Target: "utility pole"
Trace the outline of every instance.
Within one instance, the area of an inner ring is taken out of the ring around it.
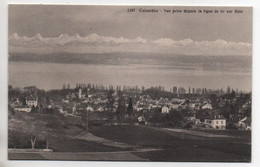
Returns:
[[[182,141],[184,137],[183,134],[183,125],[184,123],[183,118],[183,114],[182,117]]]
[[[88,123],[89,123],[88,112],[88,108],[89,104],[84,104],[85,110],[86,112],[86,116],[85,113],[82,118],[83,118],[83,119],[84,124],[86,120],[86,130],[87,132],[89,128]]]
[[[46,142],[46,149],[49,149],[49,140],[48,142],[49,138],[49,136],[50,132],[48,127],[47,131]],[[47,119],[48,123],[50,119],[50,112],[48,112],[48,121]]]
[[[182,141],[183,139],[183,124],[182,126]]]
[[[88,124],[89,122],[88,113],[88,108],[87,110],[87,132],[89,128]]]

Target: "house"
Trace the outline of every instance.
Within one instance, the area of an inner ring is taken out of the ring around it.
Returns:
[[[238,124],[239,129],[244,130],[251,130],[251,118],[249,117],[244,117],[243,119],[239,120],[237,124]]]
[[[196,103],[194,109],[196,110],[200,110],[200,103]]]
[[[71,102],[67,99],[62,99],[62,102],[67,103]]]
[[[61,105],[56,105],[53,107],[61,113],[64,113],[63,108]]]
[[[237,112],[239,113],[229,114],[229,121],[232,122],[237,122],[237,123],[241,120],[246,117],[246,113],[243,113],[239,111]]]
[[[165,107],[162,107],[162,112],[163,114],[168,113],[169,113],[169,108],[167,106],[163,106]]]
[[[186,99],[173,98],[171,101],[172,102],[184,103],[186,100]]]
[[[79,89],[78,92],[78,98],[81,99],[82,98],[81,94],[82,96],[82,89]]]
[[[221,115],[214,115],[208,118],[206,118],[204,123],[206,127],[210,128],[219,129],[226,129],[226,119]]]
[[[76,111],[77,109],[75,104],[73,107],[72,105],[72,114],[75,115],[76,115]]]
[[[143,110],[143,107],[136,106],[135,109],[136,111],[140,111]]]
[[[180,103],[178,102],[172,102],[172,104],[170,105],[172,109],[178,109],[180,105]]]
[[[104,111],[104,108],[103,107],[99,107],[97,110],[97,111],[102,112]]]
[[[81,102],[84,103],[86,104],[92,102],[88,99],[85,99]]]
[[[148,107],[149,110],[153,108],[159,107],[158,106],[153,104],[149,104]]]
[[[88,111],[93,112],[94,111],[93,107],[89,106],[85,109]]]
[[[81,99],[85,99],[87,96],[87,94],[82,92],[82,91],[81,87],[78,91],[78,98]]]
[[[151,102],[153,102],[153,100],[148,94],[146,97],[146,101]]]
[[[194,109],[195,109],[196,105],[196,103],[191,102],[187,105],[189,105],[189,108]]]
[[[29,98],[26,98],[26,105],[28,105],[30,107],[34,106],[35,108],[38,104],[38,98],[31,97],[27,97]]]
[[[158,102],[159,105],[164,105],[169,103],[169,100],[166,98],[161,98]]]
[[[47,108],[50,109],[52,108],[52,105],[48,105]]]
[[[23,107],[17,107],[13,109],[16,111],[29,112],[30,112],[32,108],[27,106]]]
[[[211,110],[212,109],[212,105],[209,103],[205,103],[201,105],[201,109],[210,109]]]
[[[183,118],[186,120],[184,121],[191,122],[195,125],[199,125],[200,123],[200,119],[198,119],[194,116],[191,116]]]
[[[89,93],[87,97],[90,98],[92,98],[94,96],[90,94]]]
[[[137,118],[139,123],[145,123],[146,121],[144,117],[145,116],[140,116]]]
[[[15,107],[20,106],[21,103],[20,102],[18,98],[14,98],[16,99],[12,98],[10,101],[9,99],[9,105],[14,108]]]

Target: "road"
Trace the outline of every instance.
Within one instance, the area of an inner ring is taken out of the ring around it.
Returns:
[[[11,160],[75,160],[79,161],[83,160],[102,161],[108,161],[106,160],[113,161],[147,161],[149,160],[136,156],[136,155],[132,153],[135,153],[158,151],[162,149],[138,149],[140,150],[128,151],[107,152],[26,152],[14,152],[8,153],[8,159]]]
[[[192,135],[204,137],[218,138],[222,137],[220,138],[230,137],[226,135],[221,135],[209,133],[197,131],[188,130],[184,129],[180,129],[166,128],[162,128],[169,131],[171,131],[181,133]]]

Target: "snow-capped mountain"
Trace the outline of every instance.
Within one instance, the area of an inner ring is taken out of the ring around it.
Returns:
[[[65,34],[63,33],[56,37],[45,37],[38,33],[34,36],[30,37],[25,36],[21,36],[17,33],[14,33],[9,36],[9,47],[10,51],[21,52],[35,52],[35,51],[43,53],[60,52],[60,51],[86,53],[95,52],[93,53],[116,52],[141,52],[164,53],[193,54],[199,54],[203,55],[211,53],[212,54],[234,55],[238,54],[239,55],[243,54],[250,55],[252,44],[245,42],[236,42],[228,41],[221,39],[217,39],[214,41],[195,41],[189,38],[181,40],[176,40],[169,38],[161,38],[152,40],[150,39],[145,39],[139,36],[131,39],[122,37],[118,37],[104,36],[93,33],[83,37],[78,34],[72,35]]]
[[[133,43],[146,43],[147,40],[144,39],[140,37],[138,37],[134,39],[127,39],[122,37],[116,38],[112,37],[102,36],[95,34],[91,34],[87,36],[83,37],[81,37],[78,33],[72,36],[70,36],[67,34],[61,34],[57,37],[42,37],[39,33],[32,37],[20,36],[16,33],[15,33],[9,36],[9,44],[12,45],[26,45],[26,43],[32,45],[30,46],[38,45],[36,46],[43,45],[64,45],[72,43],[75,44],[82,44],[86,43],[93,44],[116,44]]]

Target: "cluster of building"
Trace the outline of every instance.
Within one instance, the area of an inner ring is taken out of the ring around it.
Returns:
[[[81,113],[86,111],[91,112],[104,112],[106,107],[107,101],[108,103],[107,94],[104,92],[99,92],[94,94],[94,93],[83,92],[82,89],[79,89],[78,92],[75,92],[67,94],[62,101],[62,103],[60,104],[63,108],[63,113],[70,113],[73,115],[80,115]]]
[[[33,107],[37,107],[38,105],[38,97],[28,96],[30,97],[26,97],[25,102],[25,104],[22,103],[24,102],[22,102],[17,98],[13,99],[9,102],[10,106],[14,108],[15,112],[16,111],[31,112],[32,108]]]
[[[196,111],[203,110],[212,110],[213,108],[210,99],[207,99],[202,96],[201,97],[183,98],[177,97],[169,99],[161,97],[157,99],[153,99],[148,95],[144,95],[140,93],[136,94],[131,94],[133,101],[133,108],[136,113],[146,110],[150,110],[159,109],[162,114],[169,114],[171,110],[175,110],[180,111],[184,109],[191,111],[195,115],[190,117],[185,117],[186,121],[193,122],[194,125],[199,125],[203,124],[207,128],[222,129],[226,129],[227,121],[228,120],[221,115],[217,114],[212,115],[207,118],[205,118],[203,122],[195,117]],[[64,96],[61,101],[55,101],[51,100],[45,108],[58,110],[58,111],[66,116],[80,116],[85,113],[99,113],[106,112],[108,102],[107,91],[90,91],[90,89],[84,89],[78,88],[77,90],[70,92]],[[25,102],[20,102],[18,98],[14,98],[9,101],[9,105],[16,111],[27,112],[31,112],[32,108],[36,108],[39,104],[38,97],[36,97],[31,95],[25,98]],[[243,129],[251,129],[251,122],[250,118],[245,117],[242,115],[238,122],[238,126],[246,128]],[[114,98],[113,107],[111,112],[115,113],[118,107],[119,103],[119,98],[118,91],[114,91],[113,98]],[[129,94],[126,92],[124,92],[120,95],[125,99],[129,99]],[[136,119],[140,121],[144,121],[143,117],[139,115]],[[225,99],[221,100],[223,101],[219,101],[219,105],[223,105]],[[177,87],[173,89],[176,91]]]
[[[166,98],[162,98],[153,100],[149,95],[142,95],[135,99],[136,103],[134,105],[134,109],[135,107],[136,111],[140,111],[144,109],[146,109],[150,110],[154,108],[160,108],[162,109],[162,113],[169,113],[169,111],[173,109],[176,110],[187,109],[194,110],[207,109],[211,110],[213,108],[209,99],[199,98],[192,99],[182,98],[174,98],[170,99]]]

